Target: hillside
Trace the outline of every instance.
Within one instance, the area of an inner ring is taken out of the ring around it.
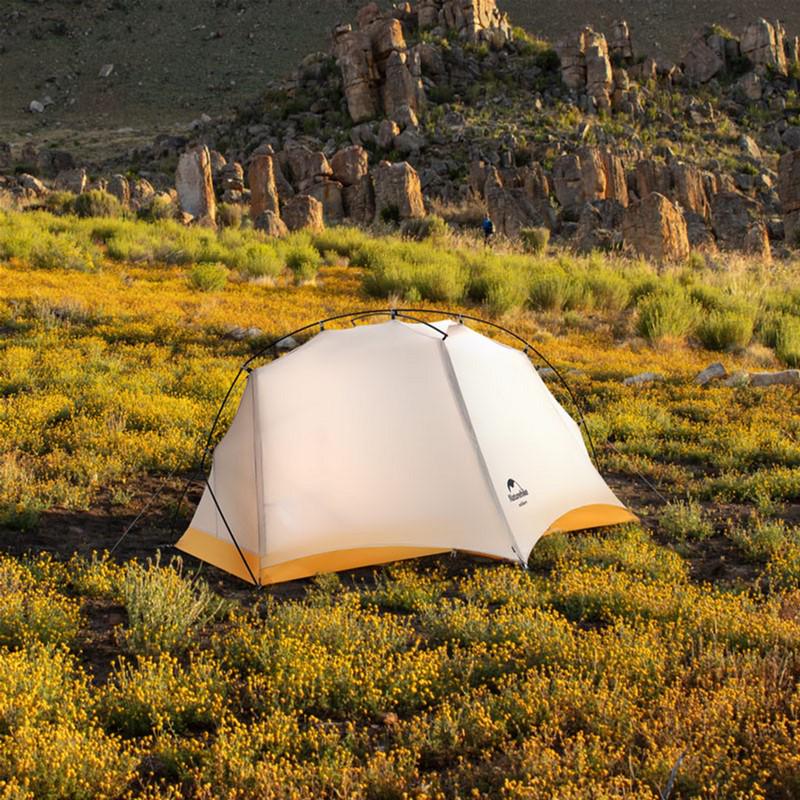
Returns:
[[[7,0],[0,11],[0,140],[9,140],[27,132],[51,134],[56,124],[71,132],[60,140],[74,141],[73,131],[111,130],[130,127],[148,134],[197,118],[202,112],[215,116],[250,100],[266,83],[291,72],[307,53],[327,49],[334,24],[352,21],[360,3],[355,0],[201,0],[192,3],[160,2],[153,0],[52,0],[46,3],[29,0]],[[552,41],[586,24],[607,32],[614,20],[624,15],[634,32],[636,49],[666,60],[679,61],[692,34],[706,24],[723,23],[738,35],[743,25],[760,16],[783,20],[789,32],[800,33],[800,10],[792,0],[774,0],[770,2],[719,0],[701,3],[685,0],[672,3],[653,0],[622,5],[614,0],[584,0],[559,6],[556,14],[550,5],[519,0],[502,0],[501,9],[508,12],[514,24]],[[29,114],[29,103],[49,97],[53,102],[43,117]],[[114,64],[114,72],[106,80],[98,76],[103,65]]]

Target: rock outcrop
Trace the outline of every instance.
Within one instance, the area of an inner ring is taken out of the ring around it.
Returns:
[[[273,155],[257,155],[251,159],[248,169],[248,186],[250,190],[250,207],[251,219],[257,220],[266,210],[279,215],[279,198],[275,178],[273,162]]]
[[[176,172],[175,181],[180,207],[185,212],[189,214],[196,220],[215,224],[216,218],[216,199],[214,194],[210,155],[207,147],[203,145],[194,148],[180,155]]]
[[[334,51],[341,73],[349,113],[354,124],[373,119],[383,113],[389,116],[402,106],[407,106],[419,114],[424,106],[425,96],[421,78],[421,65],[419,49],[408,49],[400,21],[392,16],[375,16],[371,14],[362,16],[360,28],[354,31],[349,25],[339,26],[334,33]]]
[[[771,251],[766,226],[763,220],[761,208],[757,202],[737,192],[719,192],[713,196],[711,206],[712,225],[719,247],[725,250],[739,250],[770,259]]]
[[[682,261],[689,256],[689,246],[686,223],[681,213],[668,198],[656,192],[652,192],[641,200],[629,206],[623,217],[622,226],[623,242],[637,253],[661,263]]]
[[[383,161],[372,170],[375,204],[375,220],[395,218],[401,220],[424,217],[425,208],[418,174],[408,162],[392,163]]]
[[[318,200],[308,195],[295,195],[284,204],[282,211],[282,219],[289,231],[308,229],[315,231],[324,230],[323,204]]]
[[[742,56],[746,58],[758,69],[771,69],[782,75],[787,74],[787,62],[785,46],[786,33],[779,21],[774,25],[762,18],[758,20],[746,26],[741,37],[740,46]]]
[[[611,101],[614,94],[614,76],[609,55],[608,44],[604,34],[595,32],[591,27],[585,27],[577,33],[562,38],[555,46],[560,61],[562,80],[567,87],[578,92],[586,92],[592,108],[602,112],[611,109]]]
[[[487,41],[499,47],[511,37],[511,28],[507,16],[499,11],[494,0],[420,0],[418,8],[418,24],[421,31],[437,27],[456,32],[460,38],[470,41]]]
[[[800,149],[785,154],[780,158],[778,176],[778,189],[784,222],[785,239],[790,246],[800,249]]]

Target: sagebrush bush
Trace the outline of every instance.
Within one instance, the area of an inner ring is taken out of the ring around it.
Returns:
[[[701,505],[696,501],[678,501],[667,503],[662,512],[659,521],[660,527],[669,538],[679,542],[692,541],[701,541],[713,535],[714,531],[713,526],[707,518]]]
[[[243,218],[243,209],[241,205],[234,203],[226,203],[222,202],[217,207],[217,219],[219,224],[224,228],[230,228],[237,229],[241,227]]]
[[[677,290],[663,290],[646,294],[637,304],[638,317],[637,322],[637,329],[640,335],[653,343],[668,339],[680,339],[693,332],[698,320],[698,307],[684,292]]]
[[[192,634],[216,618],[226,607],[225,602],[211,591],[204,581],[196,577],[183,575],[182,560],[176,557],[167,568],[160,565],[160,555],[154,560],[148,560],[146,566],[133,562],[127,565],[122,581],[122,593],[129,620],[123,634],[123,640],[127,648],[138,654],[155,654],[163,652],[182,652],[188,645]]]
[[[796,368],[800,366],[800,318],[786,315],[779,321],[775,335],[775,353],[787,366]]]
[[[550,237],[550,229],[543,227],[536,227],[532,228],[522,228],[519,234],[523,247],[526,251],[535,254],[541,254],[545,252],[549,243]]]
[[[124,208],[115,196],[102,189],[93,189],[76,196],[72,204],[75,214],[80,217],[122,217],[124,213]]]
[[[436,215],[429,215],[422,218],[404,220],[400,229],[402,235],[419,241],[428,240],[432,240],[440,242],[448,235],[449,229],[447,223],[440,217]]]
[[[226,285],[228,278],[228,270],[224,265],[212,263],[201,263],[192,268],[189,274],[189,282],[192,287],[201,291],[208,292],[221,290]]]
[[[297,282],[310,281],[315,278],[322,263],[322,257],[318,250],[309,241],[299,240],[288,241],[283,251],[286,265],[293,273]]]
[[[752,316],[746,312],[733,310],[721,311],[714,310],[704,315],[696,328],[696,335],[706,349],[718,351],[728,351],[746,348],[752,339],[754,326],[754,321]]]

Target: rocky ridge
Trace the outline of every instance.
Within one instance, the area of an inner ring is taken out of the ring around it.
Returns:
[[[3,179],[0,189],[20,202],[39,202],[50,187],[76,192],[103,187],[136,210],[144,208],[157,196],[179,205],[186,218],[214,224],[217,202],[247,205],[254,223],[275,235],[307,224],[397,222],[426,215],[426,207],[474,209],[462,220],[474,225],[485,207],[501,233],[514,238],[526,227],[547,227],[553,237],[581,251],[624,247],[659,261],[683,260],[691,249],[749,252],[761,257],[800,244],[800,43],[779,24],[757,19],[737,38],[718,26],[704,29],[691,40],[681,64],[664,64],[635,51],[633,34],[622,19],[606,35],[586,27],[550,46],[514,29],[492,0],[424,0],[382,11],[373,3],[359,10],[355,25],[338,25],[333,32],[330,52],[308,55],[291,78],[268,87],[261,101],[225,119],[199,120],[187,137],[159,137],[151,147],[124,154],[117,164],[77,166],[67,152],[14,152],[0,146],[0,169],[21,174]],[[132,181],[121,173],[133,164],[140,177]],[[172,161],[177,171],[163,170]]]

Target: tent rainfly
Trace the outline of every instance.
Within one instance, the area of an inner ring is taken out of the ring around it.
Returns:
[[[455,550],[526,563],[535,542],[546,533],[610,525],[635,519],[610,490],[590,460],[578,427],[548,390],[525,353],[492,340],[456,321],[411,324],[396,320],[321,332],[287,355],[251,372],[231,427],[216,448],[204,494],[178,548],[246,580],[264,584]]]

